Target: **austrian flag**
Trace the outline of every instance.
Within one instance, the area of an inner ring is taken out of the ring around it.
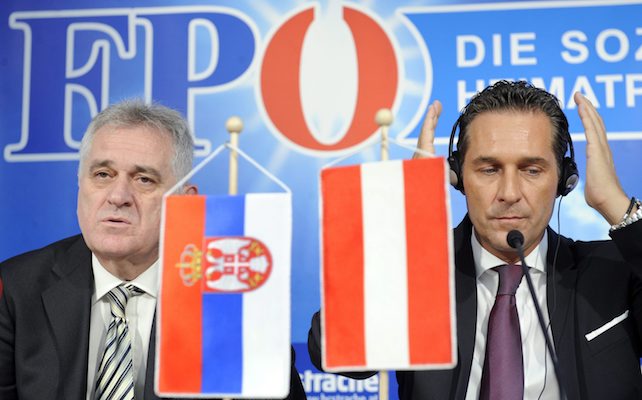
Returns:
[[[282,398],[288,395],[290,372],[290,263],[291,241],[291,198],[289,193],[265,193],[240,196],[170,196],[166,198],[162,238],[162,276],[157,321],[158,338],[157,347],[156,390],[161,397],[195,397]]]
[[[322,264],[321,268],[323,364],[328,371],[399,369],[432,369],[453,367],[456,362],[453,259],[448,188],[446,178],[448,170],[443,157],[405,161],[391,161],[325,169],[321,172]]]

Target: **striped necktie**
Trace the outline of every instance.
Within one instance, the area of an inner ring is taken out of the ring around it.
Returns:
[[[131,340],[125,314],[126,304],[130,297],[141,294],[145,292],[130,284],[122,284],[107,293],[110,302],[112,318],[107,331],[105,349],[98,370],[95,388],[95,400],[130,400],[134,399],[134,380],[131,344]]]
[[[483,368],[479,399],[484,400],[522,400],[524,393],[524,376],[520,327],[515,295],[523,275],[522,267],[517,265],[505,265],[493,268],[499,273],[499,286],[494,305],[490,313],[488,326],[485,361]]]

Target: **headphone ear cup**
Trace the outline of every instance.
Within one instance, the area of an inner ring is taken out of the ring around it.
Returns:
[[[578,171],[577,166],[573,159],[569,157],[565,157],[562,162],[562,171],[558,185],[558,195],[565,196],[571,192],[577,185],[579,181],[579,175]]]
[[[453,151],[451,156],[448,159],[449,164],[450,168],[450,182],[453,187],[463,193],[463,178],[461,174],[461,168],[460,155],[458,151]]]

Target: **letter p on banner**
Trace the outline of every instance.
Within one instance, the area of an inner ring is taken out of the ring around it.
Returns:
[[[447,175],[448,169],[443,158],[368,163],[357,166],[329,168],[321,172],[321,254],[323,367],[329,371],[431,369],[452,368],[456,362],[456,329],[454,306],[454,270]]]

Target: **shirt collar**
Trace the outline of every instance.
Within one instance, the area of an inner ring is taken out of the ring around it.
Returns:
[[[497,266],[506,264],[506,262],[500,259],[482,247],[476,237],[473,226],[473,232],[471,235],[471,243],[477,278],[478,278],[486,271]],[[540,242],[525,258],[526,263],[531,269],[535,269],[543,273],[546,273],[546,258],[548,247],[547,232],[546,229]]]
[[[95,289],[92,298],[92,305],[94,304],[110,291],[124,282],[119,278],[113,275],[103,267],[93,252],[92,255],[92,267],[94,278]],[[145,271],[133,280],[129,282],[156,299],[158,291],[158,279],[159,261],[157,260]]]

